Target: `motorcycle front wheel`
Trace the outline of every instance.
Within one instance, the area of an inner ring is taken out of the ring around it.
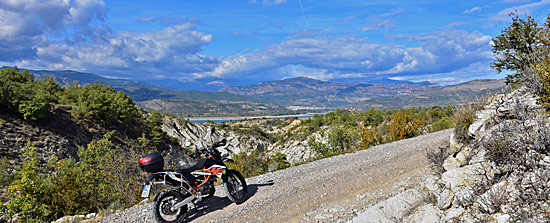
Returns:
[[[223,176],[222,178],[224,183],[224,187],[227,197],[233,202],[237,204],[243,203],[247,198],[248,192],[247,185],[245,180],[241,173],[235,170],[228,170]]]
[[[185,199],[187,197],[178,191],[174,190],[168,190],[162,192],[158,194],[153,205],[153,214],[155,219],[160,223],[179,223],[184,221],[188,209],[187,205],[186,205],[177,210],[173,211],[171,209],[175,204]]]

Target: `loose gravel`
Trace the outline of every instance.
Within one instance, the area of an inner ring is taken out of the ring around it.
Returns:
[[[352,218],[366,206],[384,199],[401,190],[405,190],[419,179],[429,174],[429,164],[425,156],[427,150],[435,149],[441,146],[447,146],[451,130],[445,130],[439,132],[428,134],[413,138],[377,146],[364,150],[332,157],[246,179],[249,187],[249,200],[239,205],[233,204],[224,196],[222,188],[218,188],[214,197],[199,203],[197,207],[188,213],[186,220],[190,222],[344,222]],[[155,222],[152,216],[152,204],[148,203],[113,213],[104,217],[101,222]]]

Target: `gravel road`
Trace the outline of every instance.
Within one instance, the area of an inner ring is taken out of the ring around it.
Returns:
[[[397,190],[412,184],[418,179],[428,174],[429,164],[425,157],[425,151],[448,145],[451,129],[377,146],[361,151],[341,155],[254,177],[248,179],[250,198],[242,204],[238,205],[231,203],[225,196],[221,188],[217,189],[215,197],[199,203],[198,207],[188,213],[187,221],[192,222],[344,222],[352,218],[363,208],[368,205],[388,197]],[[152,216],[151,203],[149,203],[114,213],[103,218],[102,222],[154,222]]]

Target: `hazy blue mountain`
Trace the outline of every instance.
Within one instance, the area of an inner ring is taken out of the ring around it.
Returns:
[[[46,78],[49,76],[51,76],[58,82],[63,86],[70,83],[77,81],[81,84],[84,85],[97,82],[101,82],[108,85],[115,86],[130,86],[147,85],[146,83],[127,79],[115,79],[107,78],[91,73],[86,73],[69,70],[52,71],[44,70],[34,70],[18,68],[21,70],[27,70],[34,74],[35,78],[40,79]]]
[[[374,98],[344,106],[345,107],[353,107],[360,111],[365,111],[372,108],[381,109],[397,109],[415,107],[430,107],[436,105],[442,106],[449,105],[456,105],[470,103],[495,93],[502,93],[506,87],[504,79],[496,80],[488,79],[486,80],[475,80],[455,85],[433,88],[427,88],[422,91],[407,95],[399,95],[384,97]]]
[[[392,84],[370,83],[359,83],[339,82],[323,81],[305,77],[299,77],[275,81],[270,81],[254,84],[242,86],[230,86],[222,89],[219,91],[235,94],[247,96],[255,98],[287,107],[291,106],[296,107],[323,108],[334,108],[351,104],[373,98],[406,94],[410,94],[414,92],[421,91],[429,87],[438,86],[430,83],[392,82]]]

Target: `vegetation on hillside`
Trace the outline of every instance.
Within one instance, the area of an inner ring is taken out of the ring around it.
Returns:
[[[546,109],[546,113],[533,109],[534,103],[524,99],[512,98],[513,101],[501,101],[499,106],[511,106],[509,110],[499,111],[491,118],[490,123],[484,123],[483,132],[473,138],[468,132],[471,124],[476,121],[476,112],[483,109],[487,103],[482,101],[459,108],[454,119],[456,139],[480,153],[485,162],[468,163],[472,165],[485,165],[485,167],[477,171],[477,176],[471,177],[472,194],[460,198],[456,201],[465,212],[464,216],[473,216],[475,221],[493,221],[496,215],[506,216],[508,222],[548,222],[548,208],[550,204],[550,172],[546,161],[550,154],[550,131],[548,127],[550,122],[550,53],[550,14],[543,24],[531,17],[521,18],[515,13],[511,13],[511,23],[497,36],[493,40],[493,52],[496,56],[493,66],[498,72],[507,71],[512,73],[506,77],[507,82],[515,88],[521,88],[514,97],[521,97],[528,91],[538,96],[538,103]],[[444,171],[442,167],[443,161],[449,157],[449,152],[457,152],[441,148],[428,156],[440,173]]]
[[[494,44],[493,48],[493,52],[497,56],[492,66],[499,72],[506,70],[514,72],[507,76],[507,80],[510,84],[525,86],[540,97],[539,103],[550,110],[550,15],[543,24],[539,24],[533,17],[521,18],[516,13],[511,13],[512,22],[503,30],[501,34],[493,39]]]
[[[2,198],[3,203],[6,199],[11,200],[0,207],[0,215],[19,216],[19,222],[48,222],[65,215],[84,214],[109,209],[116,209],[137,203],[141,182],[140,172],[135,163],[139,156],[148,150],[157,150],[164,141],[170,141],[160,128],[162,117],[160,113],[153,111],[147,114],[137,108],[132,99],[121,91],[115,91],[112,87],[99,83],[81,86],[77,83],[70,84],[63,88],[56,82],[50,78],[35,80],[30,72],[24,71],[20,72],[17,68],[1,68],[0,73],[0,105],[12,111],[28,122],[37,123],[55,107],[61,106],[69,109],[76,122],[86,123],[90,122],[97,123],[105,129],[103,137],[93,140],[86,146],[79,147],[76,157],[60,160],[53,156],[45,163],[37,157],[38,149],[29,143],[22,154],[23,162],[14,172],[7,170],[12,168],[5,158],[0,159],[1,184],[2,188],[8,188],[8,198]]]
[[[307,147],[313,149],[316,154],[315,160],[349,152],[366,149],[372,146],[416,136],[424,133],[437,131],[454,127],[452,122],[454,111],[450,106],[444,107],[434,106],[430,108],[416,108],[396,110],[384,110],[372,109],[366,112],[356,113],[350,111],[340,110],[322,115],[317,114],[310,118],[301,119],[298,124],[293,124],[297,118],[292,118],[264,121],[262,126],[255,124],[246,125],[241,122],[237,124],[220,123],[215,125],[221,128],[231,130],[240,134],[258,137],[282,145],[291,141],[307,141]],[[270,157],[266,155],[268,151],[262,152],[256,150],[248,155],[244,153],[232,155],[236,162],[230,166],[240,171],[247,177],[262,174],[270,170],[276,170],[290,166],[284,154],[278,153]],[[277,132],[274,128],[286,130]]]

